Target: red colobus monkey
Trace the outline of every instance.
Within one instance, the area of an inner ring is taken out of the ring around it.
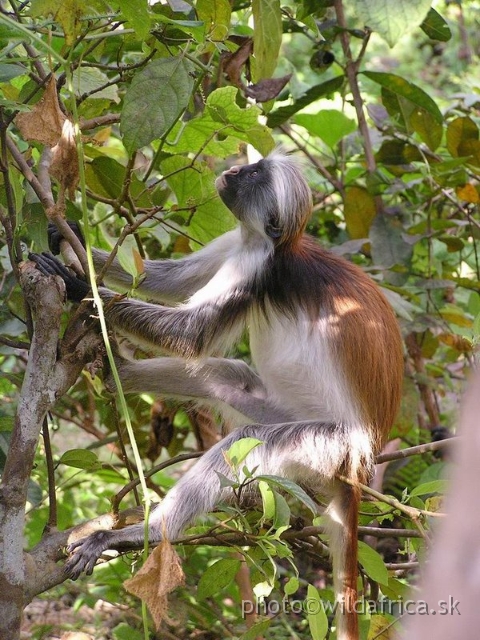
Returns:
[[[145,277],[138,292],[163,304],[153,304],[134,299],[117,299],[114,292],[102,286],[99,290],[108,323],[136,340],[168,350],[178,356],[119,363],[119,374],[127,392],[152,392],[182,398],[195,398],[213,405],[244,423],[213,447],[186,473],[149,517],[149,542],[158,543],[164,534],[174,540],[195,517],[212,509],[218,501],[228,499],[230,488],[221,487],[216,471],[229,477],[230,471],[222,453],[236,441],[249,435],[264,442],[249,454],[245,464],[260,473],[282,475],[329,497],[330,544],[337,597],[342,601],[337,634],[338,640],[355,640],[359,634],[354,606],[357,598],[357,516],[360,492],[355,483],[368,481],[376,455],[385,441],[399,405],[403,367],[401,339],[394,313],[376,285],[360,269],[324,249],[303,233],[312,208],[311,191],[293,159],[276,153],[256,163],[227,170],[215,181],[220,197],[237,218],[240,225],[197,252],[179,260],[145,261]],[[71,545],[67,570],[73,579],[83,571],[91,573],[98,557],[107,549],[126,550],[143,545],[144,525],[138,524],[119,530],[97,532]],[[88,294],[89,285],[72,274],[50,254],[30,256],[44,274],[58,274],[64,279],[69,299],[78,301]],[[220,357],[241,335],[245,327],[249,328],[251,355],[258,375],[243,362]],[[132,280],[115,262],[108,272],[108,278],[115,286],[127,288]],[[102,267],[108,254],[94,249],[95,267]],[[335,479],[338,473],[351,479],[353,486]]]

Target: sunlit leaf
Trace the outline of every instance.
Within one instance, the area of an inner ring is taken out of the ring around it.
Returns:
[[[355,9],[364,24],[378,33],[392,48],[402,36],[412,30],[423,21],[431,5],[431,0],[356,0],[355,5]]]
[[[283,34],[282,25],[282,18],[280,0],[252,0],[252,8],[254,27],[254,31],[253,35],[254,45],[253,76],[254,82],[257,82],[263,78],[270,78],[275,70]]]

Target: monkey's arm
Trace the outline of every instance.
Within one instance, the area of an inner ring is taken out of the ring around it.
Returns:
[[[137,288],[138,292],[145,297],[168,303],[180,302],[186,299],[207,283],[221,266],[234,247],[239,243],[238,230],[234,230],[219,237],[200,250],[177,260],[170,259],[160,260],[144,260],[145,277]],[[116,257],[107,270],[105,278],[108,283],[122,291],[131,288],[133,280],[131,275],[125,271]],[[50,249],[54,255],[59,254],[62,237],[54,225],[50,224],[48,229]],[[97,273],[101,270],[109,257],[109,252],[93,248],[92,252],[95,269]],[[81,231],[76,223],[68,223],[78,237],[84,243]]]
[[[218,295],[193,302],[175,307],[167,307],[148,303],[133,299],[122,299],[114,292],[104,287],[99,287],[99,294],[104,305],[104,312],[109,323],[152,347],[165,349],[188,358],[224,351],[236,340],[243,329],[248,302],[247,297],[239,287],[234,286],[232,291],[224,291],[222,295]],[[45,275],[58,275],[64,279],[68,299],[79,302],[88,295],[89,285],[83,280],[74,275],[58,260],[50,254],[29,254],[29,257]],[[213,278],[210,289],[217,289]]]

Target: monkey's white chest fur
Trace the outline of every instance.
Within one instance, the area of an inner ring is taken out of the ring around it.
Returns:
[[[277,405],[290,412],[299,420],[316,420],[328,422],[345,422],[353,425],[359,422],[359,412],[352,398],[345,378],[334,355],[330,349],[332,325],[331,319],[326,316],[313,321],[300,311],[293,323],[285,315],[279,316],[270,308],[268,322],[262,313],[252,312],[250,320],[250,347],[253,361],[267,389],[269,399]]]

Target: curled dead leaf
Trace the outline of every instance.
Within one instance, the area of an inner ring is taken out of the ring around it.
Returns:
[[[136,575],[124,583],[126,590],[143,600],[148,607],[157,628],[159,628],[162,621],[168,619],[167,611],[168,603],[167,596],[173,590],[184,583],[184,575],[178,555],[170,543],[165,540],[155,548],[143,566]]]
[[[63,127],[66,117],[62,111],[59,104],[55,79],[52,75],[46,86],[44,94],[40,100],[36,103],[30,112],[19,113],[15,118],[15,122],[25,140],[33,140],[51,146],[55,145],[62,134]]]
[[[278,78],[263,79],[254,85],[250,85],[245,88],[245,93],[248,97],[252,98],[257,102],[266,102],[275,99],[280,93],[291,78],[291,74]]]

